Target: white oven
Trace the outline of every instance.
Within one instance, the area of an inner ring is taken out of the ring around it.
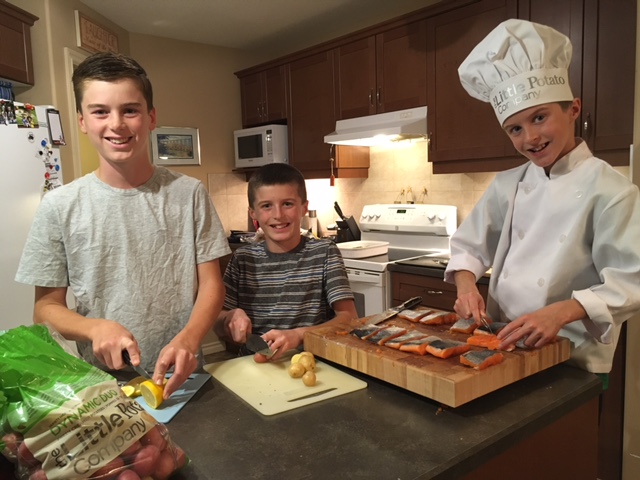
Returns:
[[[391,306],[391,284],[390,273],[387,268],[389,263],[425,255],[444,256],[449,255],[449,239],[457,227],[457,208],[453,206],[418,204],[378,204],[365,206],[359,221],[362,241],[371,241],[388,242],[388,250],[386,254],[360,258],[343,258],[355,299],[358,315],[362,317],[382,312]]]

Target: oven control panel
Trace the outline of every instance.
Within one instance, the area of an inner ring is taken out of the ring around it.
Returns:
[[[364,206],[359,223],[362,231],[382,231],[403,232],[424,233],[436,235],[451,235],[457,230],[457,207],[448,205],[414,204],[375,204]]]

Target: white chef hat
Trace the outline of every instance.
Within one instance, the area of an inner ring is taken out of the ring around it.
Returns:
[[[570,40],[564,35],[550,27],[523,20],[511,19],[501,23],[478,44],[460,66],[458,71],[462,85],[472,97],[492,104],[501,126],[509,116],[525,109],[541,104],[574,100],[569,83],[568,70],[572,55],[572,46]]]

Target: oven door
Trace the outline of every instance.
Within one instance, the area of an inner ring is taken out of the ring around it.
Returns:
[[[381,272],[375,272],[351,268],[346,268],[350,285],[354,295],[357,313],[360,318],[382,312],[388,308],[390,301],[390,277],[389,272],[385,271]]]

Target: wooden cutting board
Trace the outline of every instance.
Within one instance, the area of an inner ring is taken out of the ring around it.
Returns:
[[[569,359],[570,353],[570,341],[562,337],[540,349],[525,350],[517,349],[513,352],[503,352],[504,359],[502,363],[480,371],[460,364],[459,356],[443,359],[427,354],[423,356],[369,343],[347,333],[364,323],[367,319],[359,319],[342,325],[320,326],[304,333],[304,348],[318,356],[406,389],[452,407],[457,407],[474,399]],[[427,326],[396,318],[383,323],[421,331],[445,339],[465,341],[469,335],[448,332],[449,326]],[[471,349],[482,350],[478,346]]]
[[[305,386],[300,378],[295,379],[290,377],[288,372],[291,356],[297,352],[293,351],[286,354],[275,362],[257,363],[253,360],[253,356],[245,356],[221,362],[205,365],[204,369],[216,379],[263,415],[273,415],[355,391],[366,388],[366,382],[345,373],[323,362],[316,359],[316,371],[317,384],[311,387]],[[319,395],[306,397],[316,393]]]

